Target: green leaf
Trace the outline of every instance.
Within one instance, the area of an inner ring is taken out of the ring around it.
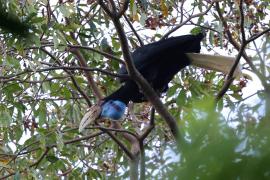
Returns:
[[[121,46],[119,42],[115,40],[117,39],[113,38],[112,39],[112,45],[114,50],[117,51],[119,50]]]
[[[31,22],[34,23],[41,23],[45,21],[44,17],[35,17],[33,18],[32,18]]]
[[[46,119],[47,112],[46,112],[47,110],[46,103],[45,101],[41,101],[41,103],[39,105],[38,113],[39,119],[38,123],[41,128],[44,123],[45,125]]]
[[[17,126],[16,128],[15,126],[14,134],[15,132],[14,137],[17,142],[21,139],[21,138],[23,134],[23,131],[21,126]]]
[[[57,49],[59,45],[59,41],[58,37],[56,33],[54,33],[53,38],[54,48]]]
[[[72,14],[71,9],[66,6],[65,4],[61,4],[59,7],[59,8],[61,12],[64,16],[64,17],[68,17]]]
[[[26,109],[26,107],[23,103],[17,102],[13,102],[13,104],[16,108],[24,113]]]
[[[0,127],[8,127],[12,121],[12,118],[7,108],[2,108],[4,109],[0,109]]]
[[[10,56],[7,56],[6,59],[6,64],[7,66],[12,68],[16,68],[16,69],[20,67],[20,65],[19,60],[14,58]]]
[[[167,96],[170,97],[174,95],[175,95],[176,92],[179,87],[179,85],[175,84],[177,85],[172,85],[174,86],[170,87],[167,93]]]
[[[46,158],[49,162],[54,163],[58,161],[60,159],[55,156],[51,155],[48,156],[46,156]]]
[[[14,84],[11,84],[5,87],[4,90],[7,94],[14,94],[15,93],[23,90],[20,86],[20,85],[16,83],[12,83]]]
[[[182,106],[184,106],[186,101],[186,92],[183,90],[182,89],[178,95],[177,99],[176,100],[176,104],[181,107]]]
[[[20,177],[20,173],[21,172],[17,171],[14,176],[14,180],[20,180],[21,178]]]
[[[64,146],[64,142],[63,139],[62,134],[63,133],[60,132],[56,133],[57,147],[59,150],[59,151],[63,151],[62,150]]]
[[[191,34],[196,35],[202,32],[201,28],[200,27],[197,27],[193,28],[190,32]]]

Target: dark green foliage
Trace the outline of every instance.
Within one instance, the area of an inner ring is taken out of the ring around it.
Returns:
[[[27,36],[29,33],[30,26],[26,23],[28,22],[23,22],[19,19],[18,15],[14,14],[10,9],[9,11],[5,5],[5,0],[1,0],[0,3],[0,19],[1,19],[0,23],[0,27],[3,31],[7,33],[11,33],[20,37],[27,37]]]

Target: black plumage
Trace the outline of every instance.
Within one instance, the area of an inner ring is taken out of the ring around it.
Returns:
[[[172,79],[176,73],[191,63],[186,53],[200,53],[200,43],[203,38],[203,34],[199,34],[197,35],[187,35],[175,37],[170,38],[146,45],[135,50],[132,54],[133,59],[135,66],[138,70],[154,89],[158,93],[165,92],[168,88],[168,84]],[[137,103],[146,101],[146,99],[135,82],[131,80],[120,79],[120,81],[124,83],[119,89],[110,95],[104,98],[105,102],[109,100],[118,100],[123,102],[126,104],[130,101]],[[120,74],[127,74],[127,71],[125,67],[122,67],[119,71]]]
[[[231,57],[200,54],[200,43],[204,36],[202,33],[197,35],[189,35],[174,37],[146,45],[135,50],[132,54],[132,56],[135,66],[138,70],[158,94],[162,93],[167,91],[169,82],[171,81],[175,74],[188,65],[193,65],[207,69],[228,73],[234,63],[235,58]],[[127,104],[130,100],[136,103],[147,101],[147,100],[134,81],[125,79],[119,79],[123,84],[121,87],[110,95],[104,98],[101,104],[93,106],[90,109],[85,115],[82,120],[79,127],[79,131],[82,131],[85,127],[96,119],[101,118],[108,118],[112,120],[118,120],[123,118]],[[235,78],[241,74],[240,66],[238,66],[234,74]],[[127,74],[126,68],[122,67],[119,71],[120,74]]]

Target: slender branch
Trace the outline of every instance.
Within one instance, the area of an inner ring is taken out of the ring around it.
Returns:
[[[216,97],[216,101],[218,101],[222,98],[229,88],[234,79],[235,78],[227,78],[224,84],[223,85],[222,89],[219,91]]]
[[[166,38],[171,34],[180,28],[192,19],[198,17],[202,16],[208,13],[212,7],[215,3],[220,1],[222,0],[215,0],[217,1],[212,1],[211,3],[205,11],[191,16],[184,21],[182,22],[178,25],[177,25],[169,31],[163,35],[163,38],[162,36],[161,40]]]
[[[229,28],[225,19],[224,19],[223,15],[219,6],[219,5],[218,1],[215,6],[218,13],[220,19],[222,23],[224,28],[224,32],[226,33],[228,41],[239,51],[241,47],[237,41],[233,38]],[[259,78],[264,86],[268,85],[267,84],[264,79],[263,75],[260,73],[252,62],[252,61],[247,55],[245,51],[243,51],[243,57],[249,65],[253,71]],[[246,43],[248,43],[250,42],[248,39]],[[262,35],[261,32],[260,35]]]
[[[140,180],[144,180],[146,179],[145,174],[145,150],[144,145],[142,141],[140,141]]]
[[[234,102],[234,104],[239,104],[244,101],[250,98],[263,92],[263,90],[258,90],[260,91],[257,91],[254,93],[238,101]]]
[[[217,30],[208,26],[206,26],[194,23],[192,20],[190,20],[190,24],[185,24],[188,25],[192,25],[200,27],[203,29],[206,29],[214,32],[218,34],[220,34],[222,33]]]
[[[45,151],[37,161],[29,166],[30,168],[35,166],[35,168],[37,168],[39,164],[44,158],[48,153],[50,149],[51,148],[46,148],[46,150]]]
[[[69,168],[64,172],[60,174],[56,174],[59,176],[66,176],[70,173],[71,173],[74,168],[70,168],[72,167]]]
[[[0,77],[0,82],[4,82],[15,81],[22,83],[36,84],[38,83],[49,82],[53,80],[60,79],[65,79],[70,77],[68,76],[64,76],[60,77],[56,77],[48,78],[44,81],[42,80],[31,80],[33,81],[29,80],[24,79],[26,80],[23,80],[18,78],[2,79],[2,81]],[[2,77],[4,77],[3,75]]]
[[[233,74],[239,62],[241,57],[243,56],[248,64],[249,64],[251,68],[254,72],[260,79],[265,88],[266,86],[267,88],[267,84],[262,74],[259,72],[246,54],[245,52],[245,48],[247,44],[259,37],[265,33],[267,33],[270,29],[268,31],[267,29],[259,34],[256,38],[252,37],[247,40],[246,40],[245,36],[244,25],[244,19],[243,4],[243,0],[241,0],[239,5],[240,13],[240,21],[241,19],[240,25],[242,37],[242,44],[240,45],[234,40],[232,36],[228,27],[227,23],[223,17],[222,13],[220,9],[218,1],[216,4],[216,8],[220,18],[223,24],[224,28],[225,31],[231,44],[237,48],[238,52],[238,54],[234,63],[228,74],[227,79],[224,84],[222,88],[217,95],[216,98],[217,101],[221,99],[226,92],[233,81]]]
[[[71,139],[73,140],[64,141],[65,146],[66,145],[78,142],[83,140],[87,140],[101,135],[105,133],[102,132],[95,132],[97,133],[93,133],[89,135],[87,135],[79,138]],[[58,145],[54,144],[56,145],[49,146],[51,147],[55,147]]]
[[[90,50],[97,53],[102,55],[107,58],[115,60],[122,64],[125,64],[125,62],[121,59],[114,56],[108,53],[92,48],[87,46],[75,45],[68,44],[67,46],[70,48],[74,48],[83,49]]]
[[[77,97],[63,98],[59,97],[61,98],[44,98],[28,99],[21,99],[20,102],[25,103],[30,103],[36,100],[37,101],[60,101],[67,100],[65,101],[70,100],[78,100],[85,99],[85,97]],[[93,96],[90,98],[94,98]]]
[[[87,79],[88,83],[88,84],[91,88],[94,94],[97,98],[99,100],[103,99],[102,98],[102,96],[101,92],[97,86],[96,82],[95,82],[93,77],[91,73],[88,71],[84,71],[84,73]],[[71,47],[70,51],[76,56],[80,63],[81,68],[82,67],[86,67],[87,68],[88,66],[84,57],[81,52],[77,49],[72,49]]]
[[[134,156],[133,158],[138,154],[140,150],[139,147],[139,143],[137,134],[136,136],[130,135],[132,134],[126,133],[124,132],[123,134],[125,139],[129,142],[130,142],[131,146],[131,152]],[[120,129],[121,127],[120,123],[116,122],[112,122],[112,127],[115,129]]]
[[[247,43],[248,43],[255,40],[265,34],[269,32],[270,32],[270,28],[269,28],[267,29],[266,29],[263,31],[257,34],[250,37],[247,41]]]
[[[180,19],[180,23],[184,22],[183,21],[184,13],[183,9],[184,7],[185,0],[183,0],[181,1],[180,12],[181,16]]]
[[[96,49],[88,46],[79,45],[65,44],[59,44],[60,48],[62,46],[67,46],[69,48],[73,48],[89,50],[97,53],[109,59],[115,60],[122,64],[125,64],[125,62],[121,59],[108,53]],[[47,47],[51,47],[55,45],[52,43],[47,43],[41,46],[42,47],[37,47],[33,46],[31,47],[25,48],[25,50],[34,49],[38,49]]]
[[[131,151],[130,155],[128,150],[127,152],[127,149],[123,149],[130,158],[133,162],[135,158],[137,153],[139,152],[139,147],[137,139],[132,136],[131,135],[127,133],[123,133],[124,138],[128,140],[131,144]],[[119,21],[118,17],[117,19],[117,15],[113,16],[115,15],[112,13],[107,13],[113,21]],[[105,11],[106,12],[108,12],[106,5],[104,4],[102,0],[99,0],[98,2],[100,5]],[[121,127],[121,125],[117,122],[112,122],[112,127],[115,128],[120,129]],[[123,54],[123,55],[126,60],[125,56],[126,56],[124,52]],[[110,2],[114,4],[114,2],[112,1]],[[131,57],[130,53],[129,56],[130,57]],[[122,25],[120,24],[119,24],[120,26]],[[112,135],[111,133],[110,137]],[[128,45],[127,48],[128,50]],[[127,3],[126,1],[125,3]],[[118,13],[114,13],[116,14]],[[123,13],[124,15],[124,12]],[[133,66],[134,68],[134,65]],[[112,137],[113,139],[113,136]]]
[[[0,180],[6,180],[7,178],[16,174],[17,173],[13,172],[9,174],[4,176],[0,177]]]
[[[109,131],[105,129],[102,129],[102,131],[106,132],[118,145],[125,153],[131,160],[135,158],[135,157],[127,148],[118,138],[115,137],[117,136],[115,136]]]
[[[129,2],[129,0],[125,0],[119,11],[117,15],[117,18],[121,18],[122,14],[123,16],[124,14],[128,8]]]
[[[239,6],[240,14],[240,27],[242,38],[242,44],[245,44],[246,42],[245,32],[244,23],[244,19],[243,4],[243,0],[240,0]]]
[[[104,0],[98,0],[97,3],[98,1],[98,5],[99,3],[102,8],[106,13],[107,14],[109,15],[107,16],[113,17],[113,14],[110,10],[105,4],[103,1]]]
[[[139,137],[139,141],[141,142],[145,141],[144,140],[154,128],[155,126],[155,110],[153,107],[151,110],[150,120],[150,124],[149,125],[143,134]]]
[[[103,130],[112,131],[124,133],[127,133],[133,136],[137,139],[139,138],[138,135],[137,135],[134,133],[130,131],[122,129],[114,128],[108,128],[101,126],[92,126],[90,127],[85,128],[88,129],[99,129]]]
[[[70,77],[72,81],[72,82],[78,91],[85,99],[89,107],[90,105],[91,107],[91,103],[90,99],[86,93],[82,90],[77,82],[74,77],[72,73],[66,69],[63,69]],[[42,51],[48,55],[59,65],[61,65],[61,62],[54,56],[48,51],[46,49],[42,48],[41,49]],[[52,66],[51,68],[53,68]]]
[[[227,78],[222,88],[217,95],[216,98],[217,101],[221,99],[225,93],[226,93],[234,79],[233,76],[234,73],[237,67],[244,52],[245,48],[247,44],[245,36],[244,23],[243,3],[243,0],[240,0],[239,8],[240,10],[240,25],[242,37],[242,43],[235,61],[229,72],[227,76]],[[227,26],[223,18],[224,23],[223,21],[223,25],[224,24]],[[221,15],[220,13],[221,16],[222,18],[223,16]],[[220,12],[220,10],[218,11]],[[219,6],[218,7],[219,9]],[[229,33],[229,30],[228,31]]]
[[[117,15],[117,10],[116,6],[114,2],[114,0],[109,0],[110,3],[108,3],[108,8],[111,9],[112,16],[117,16],[118,14]]]
[[[170,128],[171,131],[173,135],[176,139],[178,139],[178,135],[180,135],[177,124],[175,120],[168,111],[164,105],[160,100],[158,96],[151,86],[149,84],[144,78],[138,71],[133,63],[133,62],[128,46],[126,35],[123,29],[119,20],[117,19],[118,20],[114,20],[114,24],[119,36],[124,58],[126,60],[127,68],[128,72],[130,76],[138,85],[142,90],[142,91],[147,98],[153,105],[157,111],[165,120]]]
[[[77,66],[56,66],[52,67],[46,68],[34,70],[28,69],[24,71],[13,75],[1,76],[0,77],[0,82],[2,82],[1,78],[2,80],[3,78],[5,82],[9,80],[10,81],[14,79],[14,77],[21,76],[21,75],[33,72],[42,72],[54,70],[76,70],[93,71],[101,72],[101,73],[115,77],[117,77],[125,79],[129,79],[129,76],[124,74],[120,74],[112,73],[108,71],[97,68],[92,68]]]
[[[102,134],[103,134],[105,133],[101,131],[99,132],[93,133],[89,135],[84,136],[79,138],[71,139],[73,140],[64,141],[64,145],[72,144],[77,142],[90,139],[98,136]],[[39,147],[35,147],[37,148],[34,148],[24,152],[21,152],[19,155],[27,154],[37,150],[41,148]],[[53,144],[46,146],[46,148],[52,148],[57,147],[57,144]]]
[[[134,34],[137,38],[140,44],[140,46],[143,46],[144,44],[142,40],[137,32],[134,28],[132,24],[129,20],[125,14],[124,17],[129,26]]]

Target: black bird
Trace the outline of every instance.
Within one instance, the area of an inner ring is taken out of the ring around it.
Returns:
[[[19,37],[25,37],[25,38],[29,35],[30,25],[26,22],[21,21],[17,15],[13,12],[9,11],[7,7],[6,8],[5,3],[0,0],[0,35],[2,32],[1,30],[6,33],[11,33]]]
[[[157,93],[163,93],[167,91],[169,82],[171,81],[175,74],[185,67],[192,64],[201,67],[220,71],[224,72],[228,72],[233,63],[234,58],[222,56],[218,56],[198,54],[201,48],[200,43],[204,36],[202,33],[197,35],[187,35],[170,38],[146,45],[135,50],[132,55],[135,66],[138,70],[149,83]],[[81,122],[79,129],[81,132],[89,123],[98,118],[101,117],[109,118],[116,121],[122,117],[129,101],[140,103],[147,100],[135,82],[131,80],[120,79],[120,81],[124,83],[120,88],[110,95],[104,98],[101,105],[96,105],[90,109],[90,110],[84,117]],[[126,68],[122,67],[119,71],[120,74],[127,74]]]

